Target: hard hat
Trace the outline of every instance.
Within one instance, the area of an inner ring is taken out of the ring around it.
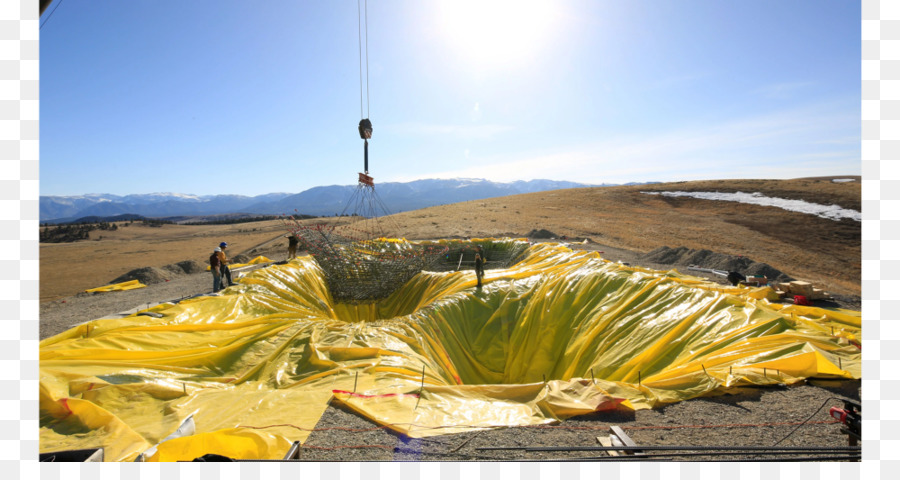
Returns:
[[[220,247],[216,247],[214,250],[214,252],[220,252],[222,251]]]
[[[225,242],[221,242],[218,247],[225,248],[227,247],[227,243]]]

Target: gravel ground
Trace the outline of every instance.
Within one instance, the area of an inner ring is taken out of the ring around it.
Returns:
[[[828,415],[829,406],[842,406],[842,398],[860,402],[860,381],[810,382],[789,387],[747,388],[733,394],[695,399],[652,410],[598,413],[569,419],[556,425],[507,428],[433,437],[426,439],[411,439],[395,433],[341,408],[329,406],[314,431],[299,452],[299,459],[311,461],[516,461],[584,460],[611,458],[598,451],[574,451],[530,452],[525,447],[598,447],[598,437],[608,437],[610,425],[620,426],[638,445],[753,446],[847,447],[849,438]],[[83,322],[134,309],[211,293],[213,277],[205,272],[177,276],[168,281],[135,290],[94,294],[84,293],[40,305],[40,339],[46,339]],[[718,461],[741,458],[753,461],[796,459],[812,455],[796,451],[790,456],[696,456],[673,458],[682,461]],[[641,253],[593,244],[575,247],[600,251],[605,259],[633,264]],[[836,299],[835,306],[858,309],[859,298]],[[284,257],[283,251],[259,252],[273,259]],[[649,268],[670,269],[671,265],[641,265]],[[673,457],[645,457],[645,460],[669,460]],[[503,450],[481,450],[488,447],[510,447]],[[724,284],[724,279],[712,275],[707,277]],[[824,461],[826,457],[815,457],[815,461]],[[646,452],[658,455],[666,452]]]
[[[830,421],[827,407],[841,406],[844,398],[859,400],[859,382],[825,382],[785,387],[747,389],[737,394],[695,399],[653,410],[599,413],[572,418],[555,425],[507,428],[433,437],[424,439],[413,439],[394,433],[342,408],[329,406],[316,428],[299,452],[300,460],[321,461],[559,461],[606,457],[605,453],[597,451],[569,451],[537,452],[525,451],[525,447],[599,447],[598,437],[609,436],[610,426],[619,426],[639,446],[810,446],[836,448],[848,446],[848,436],[840,432],[841,426]],[[677,457],[680,461],[714,461],[742,458],[758,461],[784,459],[788,457],[708,456]],[[507,450],[480,450],[486,448],[511,447]],[[794,452],[793,457],[809,455]]]
[[[177,301],[192,296],[212,293],[212,277],[210,273],[202,273],[179,276],[167,282],[150,285],[145,288],[115,292],[89,293],[84,292],[59,300],[42,303],[40,307],[40,340],[60,333],[84,322],[127,311],[137,308],[145,308],[169,301]]]
[[[199,273],[175,275],[169,280],[148,285],[144,288],[123,291],[92,293],[84,292],[58,300],[43,302],[40,306],[40,340],[63,332],[82,323],[139,309],[149,308],[158,304],[169,302],[176,303],[186,298],[212,294],[212,276],[208,271]],[[259,250],[256,254],[265,256],[271,259],[281,259],[286,256],[282,250]],[[237,280],[238,276],[258,268],[262,268],[268,265],[253,265],[233,270],[233,279]]]

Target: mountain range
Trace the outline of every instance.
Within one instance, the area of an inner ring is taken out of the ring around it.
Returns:
[[[40,196],[40,223],[60,223],[75,222],[84,217],[111,217],[128,214],[152,218],[162,218],[178,216],[205,216],[237,213],[267,215],[296,214],[326,216],[357,212],[345,211],[349,200],[358,187],[349,185],[314,187],[299,193],[272,193],[255,196],[231,195],[210,195],[204,196],[176,193],[135,194],[123,196],[108,194],[90,194],[75,196]],[[423,179],[404,183],[390,182],[376,185],[376,194],[391,214],[438,205],[525,193],[571,188],[612,185],[608,184],[594,185],[566,181],[536,180],[501,183],[480,179]]]

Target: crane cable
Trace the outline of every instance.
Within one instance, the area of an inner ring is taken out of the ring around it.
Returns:
[[[361,0],[358,0],[358,27],[360,67],[360,100],[361,118],[368,118],[369,108],[369,79],[368,54],[367,0],[365,2],[365,12],[363,15],[363,8]],[[365,98],[363,95],[363,49],[363,41],[362,37],[363,21],[365,22],[365,69],[366,73],[365,78]],[[363,108],[365,104],[365,113]]]
[[[45,20],[39,24],[39,30],[43,28],[44,25],[48,22],[55,12],[56,10],[61,4],[63,0],[59,0],[56,5]]]

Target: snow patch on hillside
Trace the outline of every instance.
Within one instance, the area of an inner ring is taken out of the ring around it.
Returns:
[[[646,194],[676,197],[689,197],[708,200],[728,201],[781,208],[785,210],[809,214],[836,221],[846,218],[861,222],[861,212],[843,208],[837,205],[823,205],[797,200],[786,199],[774,197],[768,197],[758,192],[750,193],[741,192],[733,193],[666,191],[664,192],[641,192]]]

